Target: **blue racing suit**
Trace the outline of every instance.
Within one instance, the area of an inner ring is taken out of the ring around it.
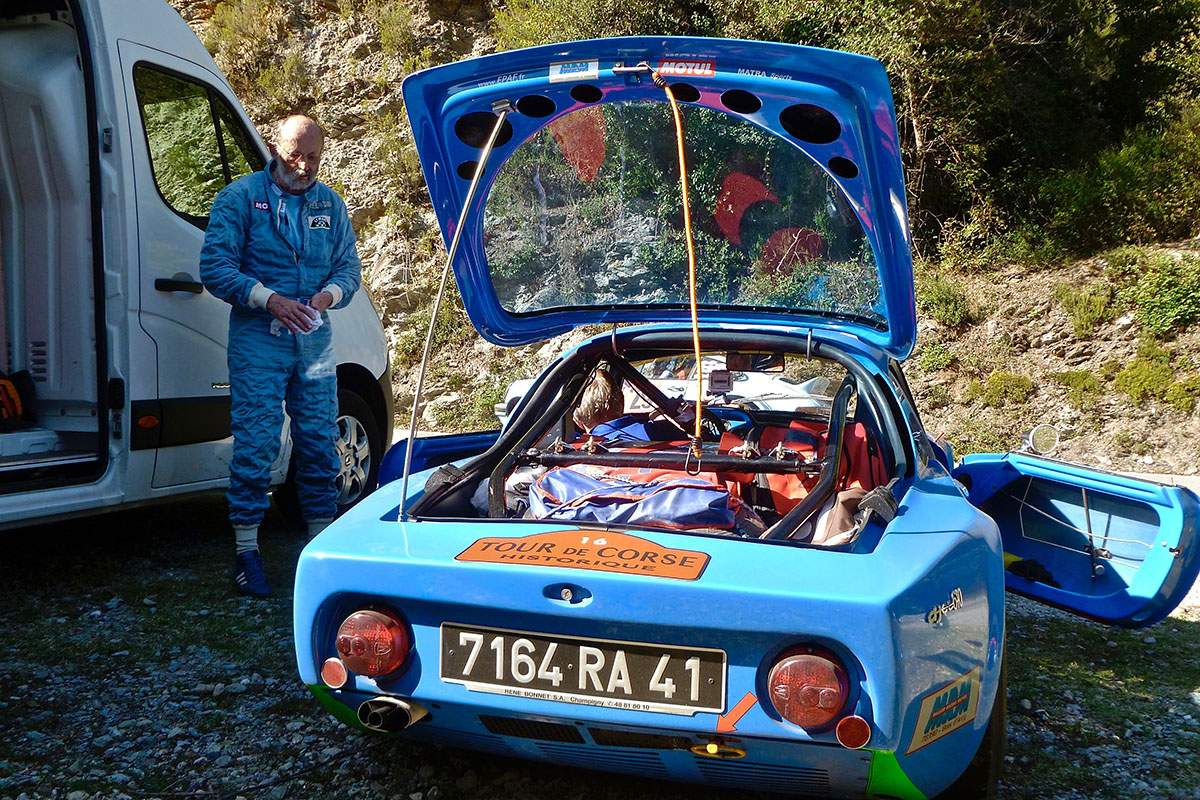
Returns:
[[[303,194],[299,218],[300,250],[294,246],[296,225],[289,236],[281,215],[281,194],[271,174],[273,160],[263,171],[242,177],[225,187],[214,200],[200,258],[200,279],[209,292],[231,304],[228,345],[228,360],[231,394],[231,428],[235,441],[228,496],[230,521],[236,526],[258,526],[267,508],[270,468],[280,448],[284,406],[291,419],[297,487],[302,515],[307,520],[327,520],[335,515],[337,460],[336,446],[337,384],[328,314],[322,313],[322,325],[309,333],[293,335],[264,308],[272,292],[303,303],[323,290],[334,296],[333,308],[346,306],[361,283],[361,267],[344,200],[319,181]]]

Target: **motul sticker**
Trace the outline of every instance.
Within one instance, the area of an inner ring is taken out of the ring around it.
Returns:
[[[270,204],[265,201],[253,201],[253,208],[257,210],[270,211]]]
[[[905,754],[910,754],[924,747],[971,722],[976,718],[980,689],[981,667],[976,667],[968,673],[923,697],[912,740]]]
[[[662,75],[712,77],[715,73],[715,62],[709,61],[669,60],[661,60],[658,64],[657,71]]]
[[[491,537],[478,540],[455,558],[459,561],[504,564],[518,564],[632,574],[691,581],[699,579],[710,558],[706,553],[667,548],[641,538],[615,532],[594,532],[581,530],[561,530],[517,538]]]
[[[576,81],[581,80],[593,80],[599,78],[598,60],[586,60],[582,61],[562,62],[549,63],[549,79],[551,83]]]

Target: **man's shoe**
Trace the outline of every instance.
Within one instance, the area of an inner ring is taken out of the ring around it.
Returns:
[[[272,591],[264,573],[262,557],[258,549],[237,553],[234,579],[239,594],[262,598],[272,596]]]

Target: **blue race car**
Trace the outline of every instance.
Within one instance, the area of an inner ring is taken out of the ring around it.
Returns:
[[[1002,765],[1005,734],[1005,589],[1117,626],[1149,626],[1175,608],[1196,576],[1197,497],[1190,492],[1025,453],[968,456],[959,463],[924,431],[900,365],[913,349],[916,327],[912,267],[899,142],[889,83],[879,62],[857,55],[765,42],[646,36],[597,40],[514,51],[433,68],[408,77],[403,90],[421,160],[467,313],[483,337],[502,345],[524,345],[586,325],[609,326],[552,363],[518,403],[502,432],[424,437],[384,458],[381,487],[307,545],[297,567],[294,615],[299,676],[334,716],[354,727],[507,755],[630,774],[821,797],[991,797]],[[788,386],[769,404],[738,387]],[[699,383],[672,395],[660,388],[689,379]]]

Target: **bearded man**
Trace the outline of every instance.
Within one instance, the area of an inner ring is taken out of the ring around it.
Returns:
[[[337,384],[327,309],[346,306],[361,283],[361,265],[344,201],[336,192],[316,180],[325,138],[317,122],[305,116],[292,116],[283,121],[270,148],[273,157],[262,172],[245,176],[223,188],[214,201],[200,258],[200,280],[211,293],[231,304],[228,352],[234,449],[227,497],[236,546],[234,580],[238,592],[260,598],[271,594],[258,545],[258,529],[268,504],[270,469],[280,447],[284,408],[291,420],[296,484],[302,513],[312,537],[335,516]]]

